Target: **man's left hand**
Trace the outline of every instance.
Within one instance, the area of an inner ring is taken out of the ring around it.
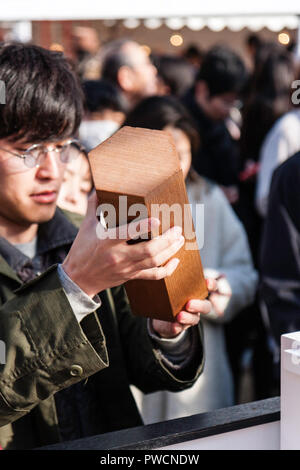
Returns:
[[[154,319],[152,321],[152,326],[154,331],[163,338],[171,338],[175,337],[183,331],[189,328],[189,327],[197,325],[199,323],[201,314],[207,314],[211,311],[212,307],[211,302],[208,300],[191,299],[193,300],[189,300],[185,306],[185,310],[183,310],[177,314],[175,322],[168,322],[160,320]],[[216,281],[212,279],[208,279],[206,280],[209,292],[213,292],[216,288]]]

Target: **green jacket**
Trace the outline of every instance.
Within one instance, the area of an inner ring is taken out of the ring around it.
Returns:
[[[82,414],[86,428],[82,430],[81,437],[143,424],[130,391],[129,384],[134,384],[146,393],[162,389],[177,391],[190,387],[202,371],[203,365],[202,330],[197,328],[198,353],[183,370],[175,371],[167,366],[154,346],[148,334],[145,320],[132,315],[126,295],[122,286],[100,293],[102,304],[97,311],[86,316],[79,325],[60,283],[55,264],[46,270],[43,274],[24,284],[0,254],[0,339],[6,344],[6,362],[0,366],[0,446],[4,448],[31,448],[62,441],[55,398],[61,394],[66,394],[64,400],[72,419]],[[66,254],[70,246],[68,242]]]

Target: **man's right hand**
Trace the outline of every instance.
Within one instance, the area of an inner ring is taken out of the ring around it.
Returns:
[[[99,223],[96,216],[97,204],[96,192],[90,198],[86,217],[82,223],[76,238],[62,266],[67,275],[85,292],[91,297],[105,289],[119,285],[129,280],[136,279],[158,280],[171,275],[175,270],[179,262],[178,258],[171,258],[184,244],[184,238],[179,227],[174,227],[170,229],[161,236],[157,236],[151,240],[131,245],[125,243],[131,238],[129,234],[135,231],[141,235],[156,229],[159,225],[159,220],[155,218],[150,218],[138,221],[134,221],[122,228],[110,229],[106,230],[106,238],[102,239],[97,236],[97,227]],[[122,229],[122,238],[120,237]]]

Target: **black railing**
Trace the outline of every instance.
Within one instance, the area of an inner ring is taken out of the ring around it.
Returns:
[[[180,443],[258,425],[278,421],[280,420],[280,398],[276,397],[226,408],[182,418],[162,422],[108,433],[43,447],[38,449],[69,450],[130,450],[141,449],[145,450],[156,449]]]

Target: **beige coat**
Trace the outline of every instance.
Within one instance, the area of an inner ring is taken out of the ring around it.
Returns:
[[[200,251],[203,267],[210,270],[209,275],[216,273],[225,274],[227,280],[221,288],[232,290],[230,301],[225,295],[221,302],[227,303],[224,316],[220,317],[213,313],[207,317],[203,317],[205,354],[206,358],[204,371],[197,381],[190,389],[177,393],[159,392],[148,395],[144,395],[134,389],[134,395],[146,424],[163,420],[176,418],[233,405],[233,382],[226,352],[223,324],[252,302],[255,294],[257,282],[257,274],[253,267],[251,256],[246,235],[242,225],[236,216],[219,187],[198,176],[193,181],[187,184],[187,190],[192,209],[199,203],[204,204],[204,244]],[[199,216],[194,222],[199,246],[202,239],[203,222]]]

